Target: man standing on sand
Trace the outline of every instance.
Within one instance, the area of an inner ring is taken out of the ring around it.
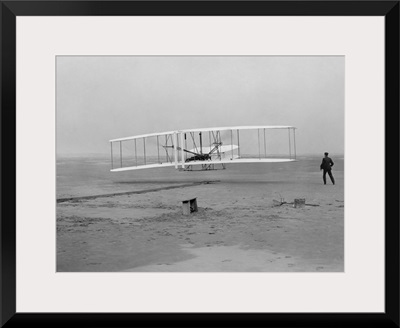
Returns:
[[[334,164],[331,158],[327,156],[330,154],[327,152],[324,153],[325,157],[322,160],[322,162],[320,166],[320,170],[323,170],[323,179],[325,186],[326,184],[326,174],[327,172],[334,186],[335,182],[335,181],[331,171]]]

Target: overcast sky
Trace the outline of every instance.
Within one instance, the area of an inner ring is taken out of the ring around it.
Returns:
[[[183,129],[246,125],[289,125],[297,127],[296,134],[297,154],[322,154],[326,151],[338,155],[344,154],[344,57],[150,57],[57,57],[56,75],[57,87],[57,155],[79,154],[110,153],[109,139],[149,133]]]

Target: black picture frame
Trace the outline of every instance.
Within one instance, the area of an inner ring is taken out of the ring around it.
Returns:
[[[192,327],[355,327],[399,327],[399,177],[398,173],[399,127],[399,1],[1,1],[1,33],[2,37],[1,66],[1,179],[2,183],[1,196],[1,325],[6,327],[27,326],[50,326],[65,325],[73,327],[151,327],[159,326]],[[117,313],[16,313],[16,110],[16,16],[94,16],[96,15],[109,16],[152,15],[199,16],[203,15],[242,16],[277,16],[385,16],[385,313],[236,313],[232,314],[228,313],[139,313],[135,314]]]

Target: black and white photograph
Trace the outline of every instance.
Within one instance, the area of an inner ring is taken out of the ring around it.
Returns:
[[[1,290],[0,326],[64,325],[73,326],[267,326],[399,326],[399,270],[398,181],[392,171],[393,155],[398,148],[399,70],[399,1],[335,1],[327,3],[303,1],[182,1],[7,1],[2,3],[2,148]]]
[[[56,272],[344,272],[344,232],[345,56],[56,56]]]

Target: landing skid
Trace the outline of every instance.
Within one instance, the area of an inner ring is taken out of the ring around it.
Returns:
[[[199,165],[185,165],[185,168],[183,169],[179,169],[182,171],[203,171],[218,170],[222,170],[226,169],[226,164],[222,163],[223,164],[202,164],[201,166]]]

